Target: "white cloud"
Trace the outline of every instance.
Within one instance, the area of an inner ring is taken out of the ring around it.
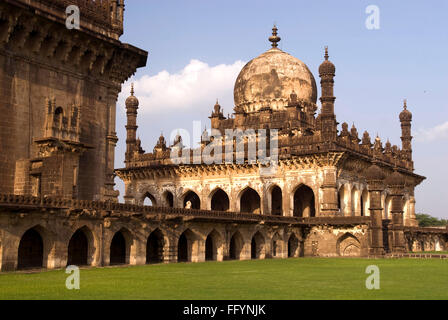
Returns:
[[[153,76],[144,75],[141,78],[128,81],[124,87],[120,96],[120,104],[124,109],[124,101],[129,94],[130,90],[130,83],[134,82],[136,95],[140,101],[139,114],[157,114],[169,112],[186,112],[189,110],[201,110],[211,112],[213,106],[217,98],[220,100],[220,104],[228,107],[233,106],[233,90],[234,84],[239,73],[245,63],[242,61],[237,61],[230,65],[223,64],[210,67],[207,63],[194,59],[179,72],[171,74],[167,71],[162,71]]]
[[[448,121],[444,123],[428,129],[422,128],[424,129],[418,129],[415,134],[416,138],[417,141],[424,142],[429,142],[437,140],[448,139]]]

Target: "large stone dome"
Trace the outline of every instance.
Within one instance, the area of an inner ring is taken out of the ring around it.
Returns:
[[[262,108],[268,106],[275,110],[283,110],[287,105],[292,93],[297,94],[297,99],[312,103],[316,103],[317,99],[317,89],[315,80],[313,75],[308,68],[305,63],[276,47],[276,43],[281,38],[273,38],[277,41],[274,42],[271,36],[270,41],[274,43],[273,48],[262,54],[245,65],[241,71],[236,81],[234,89],[235,111],[254,112],[258,111]]]

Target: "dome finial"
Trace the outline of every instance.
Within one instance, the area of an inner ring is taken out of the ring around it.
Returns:
[[[134,83],[131,83],[131,96],[134,96]]]
[[[325,60],[329,61],[328,60],[329,58],[328,51],[328,46],[325,46],[325,56],[324,54]]]
[[[404,105],[403,106],[404,110],[407,110],[407,99],[404,99]]]
[[[269,37],[269,41],[272,42],[272,47],[274,48],[278,47],[278,42],[280,42],[281,38],[277,36],[277,33],[278,29],[274,23],[274,27],[272,29],[272,35],[273,36]]]

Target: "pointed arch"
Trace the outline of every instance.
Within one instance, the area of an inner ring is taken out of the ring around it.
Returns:
[[[206,239],[206,243],[205,258],[206,261],[221,261],[222,259],[222,238],[220,234],[214,228],[208,235]]]
[[[90,265],[93,263],[96,249],[95,244],[94,237],[92,231],[86,226],[79,228],[75,231],[70,239],[68,246],[67,265],[72,265],[81,266]]]
[[[346,233],[340,237],[337,241],[336,246],[337,246],[336,250],[339,256],[344,256],[357,257],[361,256],[361,245],[358,239],[353,234],[349,233]]]
[[[17,268],[18,270],[40,268],[44,268],[44,241],[41,233],[38,227],[34,227],[27,230],[22,236],[19,244],[18,251],[18,261]]]
[[[265,257],[265,240],[264,236],[259,232],[261,231],[257,231],[253,236],[251,242],[251,259],[264,259]]]
[[[200,197],[193,191],[189,190],[186,192],[185,192],[182,198],[182,202],[183,208],[196,209],[200,209],[201,203]]]
[[[351,208],[348,204],[349,200],[348,199],[351,195],[349,192],[347,184],[342,184],[339,189],[338,194],[338,208],[343,216],[348,216],[352,213],[350,213]]]
[[[229,259],[234,260],[240,260],[244,244],[244,240],[240,232],[236,231],[232,236],[230,240],[229,247]]]
[[[211,210],[220,211],[228,211],[230,206],[230,201],[228,196],[226,192],[220,188],[215,188],[210,195],[210,206]]]
[[[146,192],[143,197],[142,201],[145,206],[157,206],[157,202],[155,197],[149,192]]]
[[[277,185],[273,185],[270,189],[269,196],[270,213],[273,215],[283,215],[283,197],[281,188]]]
[[[359,216],[361,215],[360,212],[361,211],[360,206],[360,194],[359,189],[355,186],[353,186],[351,192],[351,215],[354,216]]]
[[[164,262],[164,256],[165,238],[163,232],[158,228],[152,231],[148,237],[146,247],[146,264],[160,263]]]
[[[163,198],[165,206],[171,208],[175,207],[174,206],[174,197],[173,193],[168,190],[166,190],[163,194]]]
[[[178,262],[191,262],[197,259],[198,252],[197,243],[197,237],[195,233],[189,229],[187,229],[179,236],[178,243]]]
[[[300,217],[316,217],[315,204],[315,196],[313,190],[307,185],[302,184],[297,187],[293,193],[293,216]]]
[[[301,247],[301,243],[298,238],[294,233],[291,233],[288,240],[288,258],[303,256],[303,250]]]
[[[111,241],[110,248],[110,265],[114,265],[129,264],[130,262],[130,255],[131,247],[133,240],[132,234],[124,227],[115,233]]]
[[[369,207],[369,197],[367,188],[364,188],[364,189],[361,195],[360,202],[360,215],[363,216],[370,216]]]
[[[240,212],[247,213],[261,214],[261,199],[257,191],[249,187],[244,188],[240,193],[239,199],[240,207]]]

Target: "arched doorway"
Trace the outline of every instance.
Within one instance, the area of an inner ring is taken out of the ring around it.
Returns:
[[[313,190],[309,187],[305,185],[300,185],[302,186],[298,187],[294,193],[294,200],[293,215],[297,217],[315,217],[315,198]]]
[[[251,188],[246,188],[241,195],[240,200],[240,211],[244,213],[250,213],[259,214],[261,213],[260,206],[261,208],[260,203],[261,203],[259,194],[253,189]]]
[[[361,246],[359,240],[353,235],[349,233],[346,233],[338,239],[337,244],[337,252],[340,256],[359,257],[361,254]]]
[[[243,248],[243,243],[244,245],[243,239],[240,233],[237,231],[231,238],[230,242],[229,251],[229,258],[232,260],[240,260],[241,253]]]
[[[88,265],[89,243],[88,239],[86,235],[82,229],[78,229],[73,235],[70,240],[68,247],[68,256],[67,265],[83,266]]]
[[[274,186],[271,191],[271,214],[274,215],[282,215],[283,211],[282,210],[282,192],[279,186]]]
[[[368,193],[367,189],[364,189],[361,196],[360,201],[360,215],[363,216],[369,216],[368,207]]]
[[[149,236],[147,241],[146,254],[146,263],[149,264],[156,263],[160,263],[164,261],[164,238],[163,234],[160,229],[155,229]]]
[[[229,209],[229,202],[230,204],[229,198],[226,192],[225,192],[221,189],[217,189],[213,194],[213,195],[211,199],[211,210],[222,211],[228,211]]]
[[[299,241],[297,237],[296,237],[294,233],[292,233],[288,240],[288,258],[296,257],[300,256],[299,247]]]
[[[39,232],[33,228],[25,232],[20,241],[18,252],[18,264],[17,269],[22,269],[43,268],[43,250],[44,252],[43,240]]]
[[[206,261],[213,261],[222,260],[222,243],[220,234],[215,230],[214,230],[207,236],[206,241]]]
[[[115,265],[126,264],[127,260],[127,249],[125,236],[123,235],[122,231],[118,231],[114,236],[111,243],[110,250],[110,265]]]
[[[193,255],[197,255],[197,250],[195,250],[194,246],[196,243],[196,237],[194,233],[189,229],[188,229],[183,232],[179,238],[178,243],[178,262],[191,262],[193,257]]]
[[[156,200],[154,196],[151,193],[147,192],[144,197],[143,202],[144,205],[147,206],[156,206]]]
[[[354,216],[359,216],[361,215],[360,211],[360,195],[357,187],[355,185],[352,189],[351,194],[351,215]]]
[[[264,249],[265,251],[265,240],[261,233],[259,231],[252,236],[251,247],[251,259],[260,259],[264,258],[265,254]]]
[[[188,191],[185,195],[183,201],[183,208],[196,209],[200,209],[200,199],[199,197],[196,193],[192,191]]]
[[[174,206],[174,198],[173,194],[170,191],[166,191],[164,194],[165,205],[170,208],[173,208]]]

